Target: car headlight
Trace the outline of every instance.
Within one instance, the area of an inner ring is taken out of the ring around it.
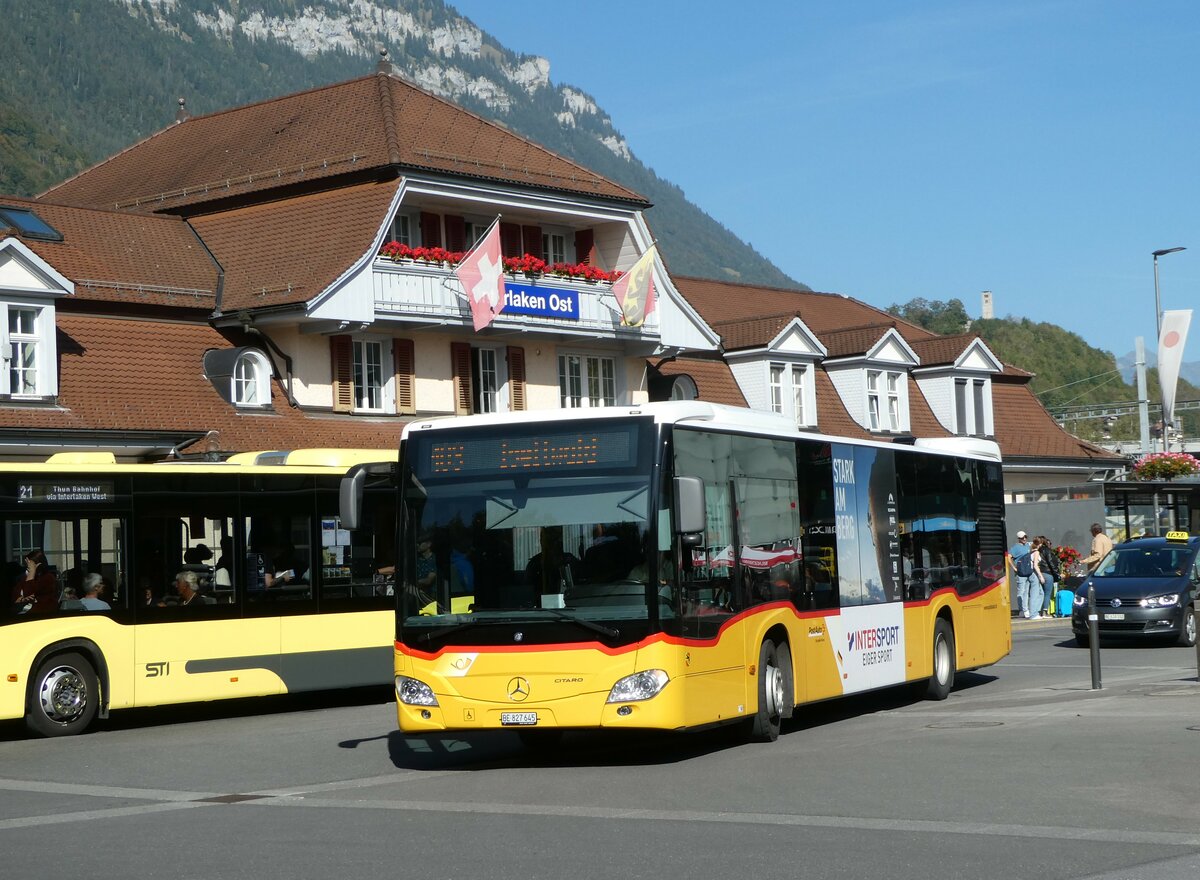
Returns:
[[[396,676],[395,687],[398,701],[406,705],[437,706],[438,703],[431,688],[423,682],[404,676]]]
[[[1074,601],[1074,605],[1078,607],[1086,606],[1087,602],[1087,596],[1086,592],[1080,592],[1075,594]]]
[[[607,699],[606,703],[622,703],[647,700],[656,696],[670,680],[666,672],[660,669],[653,669],[639,672],[621,679],[614,684]]]
[[[1179,594],[1166,594],[1166,595],[1144,598],[1140,600],[1139,604],[1143,607],[1163,607],[1172,606],[1178,603],[1179,598]]]

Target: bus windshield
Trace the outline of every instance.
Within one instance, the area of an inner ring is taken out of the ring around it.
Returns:
[[[654,554],[647,552],[656,518],[652,511],[652,423],[647,420],[598,420],[565,425],[547,424],[414,432],[407,441],[402,477],[404,516],[403,588],[400,600],[400,638],[417,647],[466,628],[486,629],[487,624],[554,624],[542,633],[533,626],[526,641],[625,640],[647,630]],[[471,642],[492,641],[486,633],[471,633]]]

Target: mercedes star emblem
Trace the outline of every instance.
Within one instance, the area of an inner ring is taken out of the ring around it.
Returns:
[[[523,677],[515,677],[509,681],[507,690],[509,699],[518,702],[524,701],[529,695],[530,686],[527,680]]]

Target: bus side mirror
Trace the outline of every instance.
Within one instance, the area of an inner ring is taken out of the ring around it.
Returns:
[[[364,486],[367,478],[367,470],[363,468],[356,468],[350,473],[341,479],[339,489],[339,508],[340,528],[351,530],[359,527]]]
[[[673,481],[675,516],[675,531],[682,536],[685,544],[701,544],[706,525],[705,487],[703,482],[699,477],[689,476],[676,476]]]

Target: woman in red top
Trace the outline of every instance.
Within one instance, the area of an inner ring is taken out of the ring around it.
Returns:
[[[42,613],[55,610],[58,604],[56,579],[54,573],[49,569],[44,552],[40,549],[33,549],[25,556],[26,578],[18,582],[13,591],[14,610],[18,613]]]

